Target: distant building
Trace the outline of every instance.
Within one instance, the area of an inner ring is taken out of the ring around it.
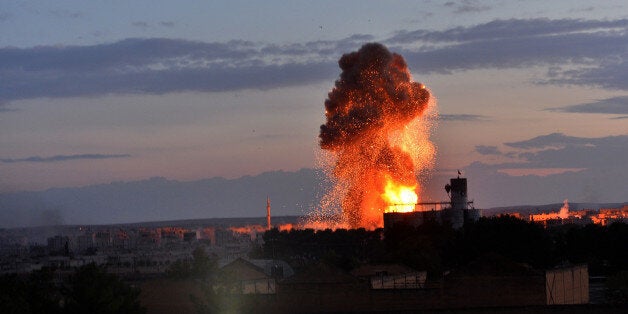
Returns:
[[[628,223],[628,205],[624,205],[622,208],[612,209],[600,209],[599,213],[596,217],[592,217],[594,222],[603,225],[607,225],[617,221],[617,222],[621,222]]]
[[[114,248],[121,249],[129,249],[133,248],[132,242],[129,235],[126,231],[120,230],[119,230],[113,238],[112,241],[112,245]]]
[[[161,234],[158,230],[146,229],[140,229],[137,234],[137,238],[136,240],[138,248],[155,248],[160,246],[161,240]]]
[[[263,270],[266,275],[275,279],[280,280],[290,277],[294,275],[294,271],[290,265],[284,261],[280,260],[270,259],[248,259],[248,261]]]
[[[95,233],[94,238],[94,246],[97,248],[101,249],[110,247],[112,239],[111,238],[111,233],[107,231],[100,231]]]
[[[188,242],[196,242],[197,238],[197,234],[196,231],[187,231],[183,233],[183,241]]]
[[[238,258],[233,261],[220,268],[221,276],[224,280],[218,281],[214,286],[214,290],[229,294],[276,294],[276,283],[275,279],[265,273],[263,268],[258,266],[253,263],[242,258]]]
[[[51,237],[47,239],[47,247],[50,254],[55,255],[68,255],[69,253],[69,246],[70,242],[69,238],[70,237],[57,235],[58,236]]]
[[[572,224],[583,225],[593,223],[601,225],[607,225],[616,222],[623,222],[628,223],[628,205],[625,205],[621,208],[600,209],[599,211],[591,210],[586,210],[570,211],[563,215],[559,212],[554,212],[534,214],[529,215],[529,221],[541,224],[546,227],[550,227],[568,224]]]
[[[89,234],[79,235],[75,237],[74,246],[73,251],[78,254],[82,254],[91,249],[94,248],[94,239],[93,234]]]

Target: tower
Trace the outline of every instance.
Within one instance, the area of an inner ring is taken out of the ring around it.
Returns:
[[[451,199],[451,207],[455,209],[461,209],[466,210],[467,208],[467,179],[458,177],[459,178],[454,178],[450,179]]]
[[[445,185],[445,189],[450,196],[450,207],[443,210],[441,214],[442,221],[451,224],[452,227],[457,228],[462,227],[468,210],[467,191],[467,178],[460,178],[460,171],[458,171],[459,176],[456,178],[450,178],[450,184]]]
[[[266,209],[267,215],[266,213],[267,223],[267,230],[270,230],[271,228],[271,210],[270,199],[267,195],[267,202]]]

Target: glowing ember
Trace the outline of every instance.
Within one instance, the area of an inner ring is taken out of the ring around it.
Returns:
[[[427,108],[436,106],[428,90],[424,85],[413,81],[404,59],[398,54],[391,53],[382,44],[372,43],[364,45],[359,51],[343,55],[339,61],[342,72],[325,102],[326,123],[320,129],[320,147],[328,153],[325,160],[329,167],[324,167],[334,186],[322,201],[319,217],[342,217],[335,224],[353,228],[362,227],[369,229],[383,226],[382,214],[385,210],[412,211],[421,191],[417,177],[432,166],[435,148],[428,138],[432,119],[421,119]],[[336,215],[338,206],[343,211],[341,216]]]

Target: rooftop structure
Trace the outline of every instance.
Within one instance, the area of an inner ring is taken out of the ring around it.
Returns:
[[[384,228],[387,229],[398,223],[402,223],[417,227],[429,221],[445,224],[451,224],[452,227],[459,228],[463,226],[465,222],[478,220],[481,215],[481,210],[473,208],[473,201],[468,201],[467,196],[467,179],[458,177],[450,179],[450,183],[444,187],[450,198],[450,201],[434,202],[426,202],[414,204],[414,210],[409,212],[403,212],[389,211],[384,213]]]

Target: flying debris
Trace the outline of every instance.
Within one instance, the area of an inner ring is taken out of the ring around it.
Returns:
[[[332,156],[328,171],[336,185],[324,199],[321,207],[330,206],[337,199],[342,211],[340,222],[352,228],[363,227],[370,229],[383,226],[382,214],[386,211],[411,211],[420,199],[420,185],[416,175],[432,166],[436,148],[428,138],[432,119],[421,119],[428,108],[436,104],[425,85],[413,81],[405,61],[401,55],[389,51],[383,44],[369,42],[356,51],[343,55],[338,62],[342,72],[325,102],[326,123],[320,126],[320,147]]]

